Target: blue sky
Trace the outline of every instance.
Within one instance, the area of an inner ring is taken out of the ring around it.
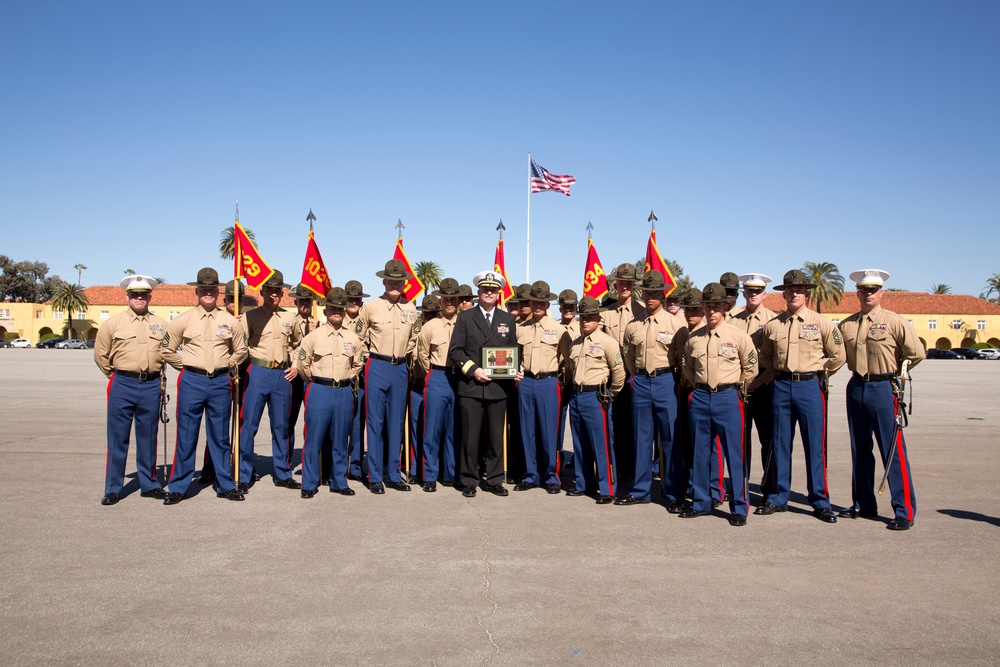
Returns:
[[[844,273],[872,265],[894,274],[888,285],[918,291],[945,282],[956,292],[979,294],[987,278],[1000,270],[996,252],[1000,190],[1000,2],[888,2],[408,3],[108,2],[5,3],[0,31],[0,255],[47,262],[52,272],[75,281],[75,263],[85,263],[84,285],[117,283],[126,268],[186,283],[206,264],[231,274],[231,264],[218,258],[218,232],[231,223],[238,198],[242,223],[256,233],[262,255],[292,283],[301,275],[310,207],[317,215],[316,236],[335,284],[357,277],[372,291],[395,242],[397,217],[405,223],[404,242],[411,261],[432,260],[463,282],[492,264],[498,219],[504,219],[508,273],[514,282],[524,281],[528,151],[545,169],[578,178],[571,197],[546,192],[531,197],[531,280],[546,279],[554,289],[581,289],[588,219],[605,268],[642,256],[654,208],[662,254],[679,261],[698,285],[727,272],[763,271],[776,278],[805,261],[834,261]]]

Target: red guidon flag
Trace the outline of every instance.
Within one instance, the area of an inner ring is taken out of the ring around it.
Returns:
[[[301,280],[301,284],[321,298],[325,297],[332,287],[332,284],[317,244],[314,238],[314,231],[310,229],[308,239]]]
[[[414,302],[416,298],[424,289],[424,285],[416,276],[411,264],[407,257],[403,248],[403,240],[399,236],[395,248],[393,258],[401,261],[404,263],[406,271],[414,276],[414,278],[407,280],[403,289],[403,296],[410,302]]]
[[[609,288],[606,275],[592,239],[588,239],[588,250],[584,277],[583,296],[590,296],[596,299],[598,302],[609,292]]]
[[[658,249],[656,242],[656,234],[655,229],[650,232],[648,241],[645,260],[644,271],[655,270],[660,271],[664,278],[665,284],[665,295],[671,294],[676,288],[676,282]]]
[[[257,249],[237,220],[234,224],[234,276],[237,280],[243,278],[250,287],[257,288],[265,282],[273,275],[274,271],[266,262],[259,253]]]
[[[504,286],[500,291],[499,297],[501,307],[509,299],[513,296],[513,290],[505,270],[504,245],[503,237],[498,240],[495,252],[494,271],[500,274],[504,279]]]

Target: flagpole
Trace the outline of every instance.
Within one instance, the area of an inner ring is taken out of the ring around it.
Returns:
[[[527,219],[526,257],[526,274],[525,282],[530,284],[530,213],[531,191],[531,155],[529,151],[528,156],[528,188]]]
[[[232,477],[236,491],[239,491],[241,454],[240,443],[239,414],[240,407],[239,394],[239,370],[237,366],[233,371],[231,392],[232,396],[231,403],[230,435],[232,452],[231,460],[232,468]],[[242,297],[240,289],[240,275],[243,264],[242,245],[235,233],[239,222],[238,203],[237,199],[234,229],[234,237],[236,264],[234,271],[234,315],[239,320]]]

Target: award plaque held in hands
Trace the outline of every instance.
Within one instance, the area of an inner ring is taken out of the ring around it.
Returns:
[[[518,347],[483,347],[482,352],[481,366],[492,379],[512,379],[517,375],[519,364]]]

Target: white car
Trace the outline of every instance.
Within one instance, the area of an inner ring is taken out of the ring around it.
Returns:
[[[11,347],[16,348],[30,348],[33,346],[28,339],[19,338],[15,340],[11,341]]]
[[[1000,360],[1000,349],[994,348],[979,349],[980,354],[984,355],[983,358],[991,360]]]
[[[70,339],[65,341],[60,342],[55,345],[55,349],[86,349],[86,341],[79,339]]]

